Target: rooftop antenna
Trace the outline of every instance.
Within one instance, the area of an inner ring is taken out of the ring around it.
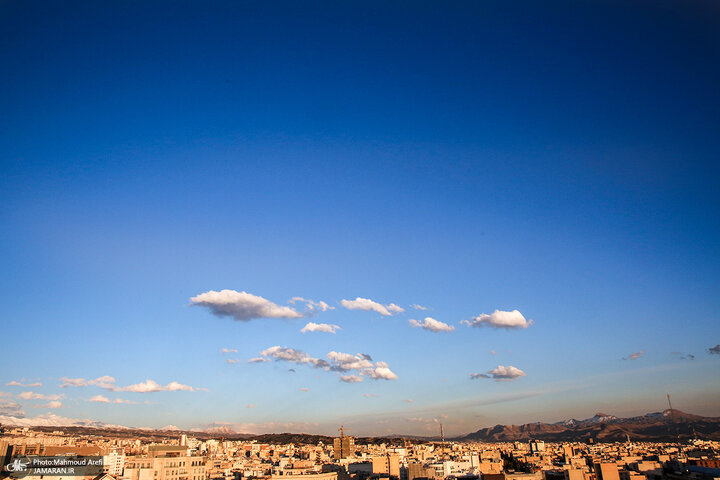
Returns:
[[[441,439],[441,443],[443,444],[445,443],[445,439],[443,429],[443,425],[444,424],[440,423],[440,429]]]
[[[669,404],[671,419],[671,420],[674,424],[674,411],[671,402],[670,394],[668,392],[667,397],[667,399]]]
[[[674,410],[671,403],[671,398],[669,393],[668,392],[667,397],[667,398],[670,410],[671,423],[675,426],[676,433],[678,438],[678,442],[680,439],[680,432],[678,427],[676,423],[675,424],[675,419]]]

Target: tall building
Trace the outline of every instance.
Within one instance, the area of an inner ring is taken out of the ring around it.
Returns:
[[[393,453],[389,453],[385,455],[372,457],[373,474],[387,474],[391,476],[400,477],[400,466],[399,455]]]
[[[545,450],[545,446],[544,441],[538,440],[533,440],[529,442],[530,451],[533,453],[544,452]]]
[[[149,447],[147,456],[134,456],[126,458],[122,478],[126,480],[206,480],[206,458],[201,456],[188,456],[187,447],[179,446],[157,445]]]
[[[341,434],[340,437],[334,439],[333,452],[333,456],[335,460],[343,459],[353,455],[355,450],[354,441],[352,437],[344,435],[344,427],[341,427],[339,430]]]
[[[604,463],[595,463],[594,467],[597,480],[620,480],[619,472],[618,468],[617,463],[613,462],[607,462],[609,463],[602,462]]]

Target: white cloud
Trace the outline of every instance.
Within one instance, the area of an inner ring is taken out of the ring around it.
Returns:
[[[18,397],[25,400],[58,400],[64,396],[61,395],[54,394],[52,395],[46,395],[28,391],[26,391],[19,394],[18,393]]]
[[[391,303],[387,305],[387,309],[393,314],[401,313],[405,311],[405,309],[393,303]]]
[[[487,372],[490,376],[497,381],[509,380],[513,380],[520,377],[526,376],[526,373],[519,369],[513,366],[499,366],[496,368]]]
[[[393,380],[398,378],[396,374],[391,371],[387,363],[383,362],[373,362],[371,356],[363,353],[353,354],[332,351],[327,354],[328,360],[313,357],[302,351],[287,347],[273,346],[261,352],[261,357],[250,360],[254,363],[271,360],[284,361],[301,365],[305,364],[316,368],[348,374],[348,372],[355,371],[357,375],[376,379]]]
[[[238,353],[238,350],[236,349],[226,348],[222,348],[221,351],[223,353]]]
[[[231,359],[229,358],[224,361],[229,364],[237,364],[242,362],[242,360],[238,359]]]
[[[300,303],[305,303],[305,316],[312,316],[319,312],[325,312],[329,310],[333,310],[336,308],[329,305],[323,301],[315,301],[301,297],[293,297],[290,301],[291,304]]]
[[[138,404],[138,402],[133,401],[124,399],[116,398],[113,402],[113,403],[118,404]]]
[[[362,382],[364,378],[358,375],[342,375],[340,378],[341,381],[347,383],[353,383]]]
[[[190,298],[192,305],[206,307],[216,316],[230,316],[239,321],[247,321],[262,318],[299,318],[303,316],[291,307],[278,305],[262,297],[251,294],[244,291],[240,292],[226,289],[219,292],[212,290]]]
[[[303,392],[307,392],[311,391],[307,388],[303,387],[303,388],[298,389]]]
[[[38,387],[42,386],[42,382],[24,383],[17,381],[11,381],[6,384],[6,386],[32,387]]]
[[[384,316],[391,316],[391,315],[404,312],[404,309],[393,303],[387,305],[383,305],[377,302],[364,298],[358,297],[354,300],[341,300],[341,305],[347,309],[354,310],[374,311]]]
[[[108,376],[103,376],[93,380],[86,380],[82,378],[72,378],[62,377],[60,386],[64,388],[71,386],[82,387],[92,385],[112,391],[125,391],[139,393],[146,393],[162,391],[207,391],[203,388],[199,388],[181,384],[175,381],[169,383],[163,386],[152,380],[147,381],[122,387],[115,386],[115,378]]]
[[[633,360],[641,358],[645,353],[644,349],[640,351],[632,353],[626,357],[623,357],[623,360]]]
[[[139,393],[147,393],[163,391],[188,391],[193,392],[201,389],[186,385],[173,381],[164,386],[152,380],[148,379],[146,381],[123,387],[116,387],[111,390],[116,391],[125,391]]]
[[[363,397],[370,398],[378,397],[378,395],[374,393],[365,393],[364,392]]]
[[[30,408],[44,408],[55,409],[62,408],[63,406],[62,402],[55,400],[53,401],[49,401],[48,403],[39,405],[35,405]]]
[[[418,327],[435,333],[440,332],[451,332],[456,328],[447,324],[441,321],[439,321],[430,317],[426,317],[422,322],[414,319],[409,319],[409,324],[413,327]]]
[[[385,362],[376,362],[376,366],[374,368],[367,370],[362,370],[360,374],[366,375],[373,379],[395,380],[399,377],[395,373],[391,371],[387,363]]]
[[[491,376],[487,374],[479,373],[470,373],[469,375],[471,379],[484,379],[491,378]]]
[[[103,403],[110,403],[110,401],[107,397],[98,394],[89,399],[90,402]]]
[[[302,333],[311,332],[323,332],[335,334],[337,330],[342,329],[337,325],[331,324],[308,322],[301,330]]]
[[[524,316],[517,310],[509,311],[504,311],[496,310],[491,314],[482,314],[469,320],[464,320],[460,323],[470,326],[477,327],[487,327],[506,329],[524,329],[529,327],[534,322],[531,320],[526,320]]]
[[[411,307],[412,308],[416,310],[419,310],[424,311],[428,310],[428,307],[423,306],[418,304],[412,304]]]

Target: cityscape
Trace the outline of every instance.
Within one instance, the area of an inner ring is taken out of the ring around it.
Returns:
[[[711,0],[0,0],[0,480],[597,480],[720,480],[720,2]]]

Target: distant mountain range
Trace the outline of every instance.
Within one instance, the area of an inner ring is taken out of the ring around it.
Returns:
[[[666,441],[687,440],[694,438],[720,440],[720,417],[706,417],[690,414],[677,410],[665,410],[635,417],[621,418],[603,413],[597,413],[592,417],[582,420],[570,419],[550,424],[538,422],[520,425],[499,425],[482,429],[464,436],[451,439],[457,441],[509,442],[535,439],[556,442],[585,441],[592,438],[595,442],[608,442],[625,441],[629,437],[631,441]],[[118,425],[111,425],[89,420],[70,419],[51,414],[47,414],[31,419],[0,416],[0,424],[32,427],[37,430],[61,430],[76,434],[86,433],[111,434],[120,437],[149,438],[147,439],[175,437],[183,433],[199,438],[253,439],[269,443],[304,443],[333,442],[330,436],[296,433],[250,434],[236,432],[229,425],[218,424],[203,430],[182,430],[172,424],[158,429],[130,428]],[[386,436],[359,438],[358,442],[373,443],[402,439],[410,441],[438,441],[438,437],[425,437],[397,434]]]
[[[693,438],[720,440],[720,417],[705,417],[670,409],[629,418],[621,418],[599,412],[592,417],[583,420],[571,419],[551,424],[538,422],[520,425],[497,425],[493,427],[484,428],[455,440],[497,442],[526,441],[534,439],[556,442],[585,441],[591,438],[598,442],[609,442],[624,441],[629,437],[631,441],[660,441],[687,440]]]

